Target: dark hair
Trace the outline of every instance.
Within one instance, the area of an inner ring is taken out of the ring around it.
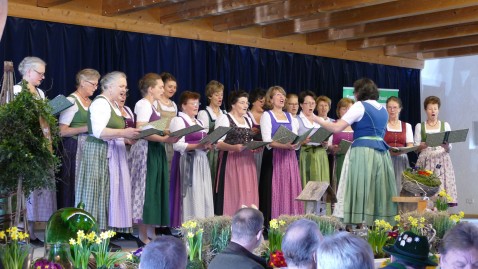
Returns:
[[[155,73],[148,73],[145,75],[139,80],[138,87],[143,97],[144,97],[147,95],[149,87],[155,87],[157,84],[157,80],[161,79],[162,80],[161,76]]]
[[[298,98],[299,104],[303,104],[304,102],[306,97],[309,96],[313,98],[315,102],[316,97],[315,93],[311,91],[302,91],[301,93],[300,91]]]
[[[229,102],[227,108],[228,111],[230,111],[232,107],[232,105],[236,104],[239,98],[244,97],[248,98],[249,96],[250,95],[246,92],[241,90],[237,91],[232,91],[229,95]]]
[[[402,108],[402,102],[400,98],[395,96],[391,96],[386,100],[386,104],[387,104],[391,101],[393,101],[397,103],[398,103],[399,107]]]
[[[187,264],[187,253],[185,244],[179,239],[172,236],[162,236],[157,238],[145,246],[141,255],[141,258],[139,268],[144,269],[167,269],[171,268],[180,269],[185,269]]]
[[[188,101],[189,100],[199,100],[200,98],[200,94],[196,92],[188,91],[184,91],[180,96],[179,100],[179,104],[181,105],[185,105]]]
[[[452,250],[466,250],[474,248],[474,249],[478,250],[478,227],[474,224],[466,222],[461,222],[447,232],[443,238],[442,242],[439,248],[439,252],[443,255]]]
[[[345,107],[349,105],[351,105],[355,103],[354,100],[353,100],[349,98],[343,98],[341,99],[340,99],[337,105],[336,112],[338,118],[342,117],[339,114],[340,111],[340,108]]]
[[[258,232],[262,229],[264,220],[263,214],[259,210],[252,208],[241,208],[235,213],[232,219],[232,239],[239,240],[241,239],[246,241],[251,240],[255,237]]]
[[[436,96],[429,96],[425,98],[424,103],[424,107],[425,111],[427,107],[429,104],[437,104],[439,109],[441,105],[441,103],[440,98]]]
[[[169,81],[175,81],[175,82],[177,81],[175,77],[171,74],[167,72],[163,72],[159,74],[159,75],[163,81],[164,85],[165,84]]]
[[[378,89],[376,85],[371,79],[367,78],[362,78],[354,82],[354,94],[356,94],[356,97],[357,101],[374,100],[378,100],[379,98],[379,94]]]
[[[256,88],[255,90],[250,93],[249,98],[250,105],[249,108],[251,108],[253,103],[260,99],[265,98],[266,92],[264,89],[260,88]]]
[[[314,263],[313,256],[321,240],[322,236],[317,223],[307,219],[299,219],[288,226],[282,241],[282,250],[287,263],[290,265],[301,266],[309,265]]]

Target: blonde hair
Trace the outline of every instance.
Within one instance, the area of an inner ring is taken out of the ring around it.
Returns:
[[[101,77],[98,71],[93,69],[87,68],[80,71],[76,74],[76,86],[79,87],[81,82],[81,81],[88,80],[99,80],[100,76]]]
[[[215,80],[211,80],[206,86],[205,93],[207,98],[208,97],[212,97],[213,94],[224,91],[224,85],[221,83]]]
[[[286,93],[284,89],[280,86],[273,86],[269,88],[265,96],[265,99],[264,110],[270,110],[273,108],[272,105],[272,98],[275,93],[278,92],[286,96]]]
[[[23,75],[24,75],[30,70],[36,67],[41,66],[46,66],[46,62],[41,59],[37,57],[33,56],[27,56],[21,61],[18,67],[19,72]]]
[[[336,112],[338,118],[341,118],[340,113],[340,108],[349,106],[354,104],[354,100],[353,100],[349,98],[343,98],[341,99],[340,99],[337,105]]]
[[[331,99],[329,97],[322,95],[318,97],[317,96],[316,102],[318,106],[319,102],[324,102],[328,103],[329,107],[331,107]]]

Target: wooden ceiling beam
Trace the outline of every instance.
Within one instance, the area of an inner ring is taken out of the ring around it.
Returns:
[[[172,2],[180,2],[186,0],[102,0],[102,15],[107,16],[115,16],[119,15],[138,11],[144,9],[163,6],[171,3]]]
[[[368,23],[360,25],[338,29],[333,28],[331,29],[319,31],[307,34],[307,44],[316,44],[341,40],[346,40],[378,36],[426,29],[446,26],[451,25],[470,23],[474,23],[478,22],[478,6],[469,7],[449,10],[427,14],[395,19],[372,23]]]
[[[313,15],[322,13],[327,12],[334,12],[375,5],[392,2],[396,2],[397,0],[332,0],[290,0],[286,1],[286,5],[287,13],[290,18],[294,18]]]
[[[473,47],[469,47],[452,49],[437,51],[432,52],[422,53],[423,57],[423,59],[436,59],[441,58],[458,57],[478,54],[478,46],[471,46]]]
[[[478,23],[474,23],[472,24],[459,25],[454,27],[435,28],[428,30],[417,31],[374,37],[351,40],[347,41],[347,50],[357,50],[378,47],[382,47],[390,45],[397,45],[414,43],[451,38],[474,35],[478,34]]]
[[[427,52],[438,50],[442,50],[456,48],[475,46],[478,46],[478,35],[473,35],[475,36],[470,36],[457,38],[445,39],[425,42],[414,44],[399,45],[387,46],[384,51],[385,51],[385,55],[392,56],[410,53]]]
[[[251,10],[242,10],[223,15],[216,16],[213,21],[213,30],[218,31],[234,30],[254,26],[252,25],[258,24],[262,25],[262,24],[279,22],[285,20],[287,20],[284,11],[284,2],[267,5],[259,6]]]
[[[190,0],[183,3],[174,4],[161,9],[160,20],[161,23],[166,24],[181,22],[194,19],[227,13],[239,10],[250,9],[259,6],[278,2],[282,2],[285,0],[212,0]]]
[[[72,1],[70,0],[37,0],[37,5],[38,7],[49,8],[58,5],[66,3]]]
[[[285,22],[278,25],[269,25],[263,28],[263,37],[270,38],[280,37],[294,34],[311,32],[310,27],[315,27],[316,31],[331,28],[336,28],[393,19],[430,13],[447,10],[472,6],[477,4],[476,0],[466,0],[462,1],[450,0],[443,1],[429,0],[409,1],[411,0],[399,0],[401,1],[387,3],[348,10],[331,13],[321,13],[312,18],[308,18]],[[296,32],[290,31],[295,29]]]

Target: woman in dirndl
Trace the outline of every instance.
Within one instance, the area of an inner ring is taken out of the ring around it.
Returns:
[[[167,226],[170,224],[169,199],[169,171],[167,162],[165,149],[163,143],[174,143],[179,139],[167,136],[152,135],[139,140],[132,146],[129,158],[132,184],[133,204],[133,222],[138,224],[139,232],[139,239],[145,244],[156,237],[155,232],[155,226]],[[159,120],[161,116],[157,108],[158,104],[157,102],[164,92],[164,85],[160,76],[155,73],[149,73],[141,78],[138,85],[143,98],[137,102],[134,109],[136,116],[136,127],[139,128],[144,126],[153,121]]]
[[[230,94],[230,102],[231,108],[230,112],[219,117],[216,122],[216,128],[221,126],[226,127],[232,127],[231,131],[216,144],[219,151],[218,179],[214,189],[215,199],[214,203],[216,215],[224,215],[233,216],[235,212],[243,206],[249,206],[253,205],[257,207],[259,202],[258,193],[258,185],[254,152],[245,148],[245,144],[252,141],[252,124],[249,117],[247,117],[248,101],[248,94],[242,91],[234,92]]]
[[[58,208],[69,207],[75,207],[75,197],[76,171],[78,168],[84,143],[86,139],[88,130],[87,125],[88,109],[91,103],[91,97],[97,89],[100,75],[95,69],[84,69],[76,74],[76,90],[66,98],[74,105],[60,113],[59,119],[60,135],[62,139],[61,147],[59,149],[62,162],[59,172],[61,180],[57,180],[57,202]]]
[[[337,192],[337,188],[340,181],[341,174],[344,161],[346,155],[340,153],[340,141],[345,140],[353,143],[353,130],[351,126],[347,126],[343,131],[332,134],[332,143],[329,147],[330,152],[334,155],[333,164],[333,168],[331,185],[332,185],[335,192]],[[336,112],[338,119],[342,118],[342,117],[349,109],[354,103],[353,99],[345,98],[341,98],[338,103]]]
[[[204,125],[208,134],[214,131],[215,126],[215,122],[219,116],[220,116],[226,113],[220,108],[222,104],[224,91],[224,85],[216,80],[211,80],[206,86],[205,93],[208,100],[209,105],[203,110],[199,111],[197,117]],[[218,163],[218,151],[214,148],[208,152],[208,157],[212,182],[212,186],[215,186],[216,179],[217,175]]]
[[[386,106],[389,117],[387,124],[386,133],[384,139],[387,144],[391,147],[409,147],[413,146],[413,137],[412,128],[410,124],[399,120],[399,115],[402,108],[402,102],[398,97],[392,96],[386,100]],[[392,161],[394,169],[397,188],[397,193],[401,194],[402,186],[402,173],[406,168],[410,167],[408,157],[406,153],[399,153],[390,151]]]
[[[351,125],[354,131],[354,141],[346,155],[337,195],[338,202],[335,207],[334,215],[343,219],[344,224],[363,224],[372,225],[376,219],[382,219],[392,223],[397,212],[397,205],[392,202],[392,197],[397,195],[394,173],[388,146],[383,139],[385,133],[388,116],[386,109],[377,102],[379,95],[378,90],[374,82],[367,78],[361,78],[354,83],[354,95],[357,102],[347,111],[343,117],[335,122],[328,122],[317,116],[316,121],[323,127],[334,133],[344,130],[347,126]]]
[[[299,145],[290,143],[283,144],[273,141],[272,138],[281,125],[285,127],[297,135],[298,131],[298,124],[297,119],[293,118],[290,113],[283,111],[285,103],[286,95],[285,90],[279,86],[274,86],[269,88],[266,94],[266,102],[267,110],[263,114],[260,122],[263,141],[271,142],[264,150],[259,187],[259,209],[264,215],[265,225],[268,226],[271,218],[276,218],[283,214],[296,215],[303,213],[303,203],[295,200],[302,190],[300,175],[297,158],[295,152]]]
[[[170,185],[170,201],[171,227],[178,227],[185,221],[196,218],[204,218],[214,216],[214,211],[210,169],[206,151],[212,148],[211,143],[199,143],[207,134],[206,130],[202,130],[185,136],[172,145],[175,151],[171,168]],[[197,92],[184,91],[180,97],[180,102],[182,110],[177,117],[173,118],[169,129],[173,132],[196,124],[205,127],[201,121],[196,118],[199,108],[199,102],[200,96]]]
[[[161,115],[161,118],[167,120],[166,127],[166,133],[169,131],[170,121],[178,115],[178,109],[176,103],[172,99],[177,90],[177,83],[176,79],[172,74],[165,72],[160,74],[164,84],[164,93],[158,101],[158,105],[157,109]],[[171,143],[164,143],[168,165],[168,169],[171,169],[171,164],[174,153],[173,147]]]
[[[253,139],[255,141],[262,141],[262,137],[260,127],[260,119],[264,111],[265,96],[266,92],[261,88],[255,90],[251,93],[249,97],[250,105],[250,111],[248,111],[248,115],[252,121],[252,125]],[[259,148],[254,151],[254,156],[256,165],[257,178],[259,182],[262,161],[263,151],[263,147]]]
[[[83,150],[83,154],[80,162],[75,199],[75,203],[84,202],[86,210],[97,220],[98,228],[104,230],[111,228],[118,232],[132,233],[132,223],[131,180],[126,155],[125,139],[133,139],[139,134],[139,130],[135,128],[125,128],[125,122],[115,102],[119,100],[121,95],[125,95],[127,90],[126,76],[123,72],[115,71],[105,75],[101,80],[102,93],[94,99],[89,108],[88,119],[88,134]]]
[[[446,122],[438,120],[439,111],[441,104],[440,98],[433,96],[428,96],[424,101],[424,107],[427,117],[426,122],[418,123],[415,127],[414,145],[419,145],[420,154],[417,162],[417,166],[431,171],[440,178],[441,184],[441,189],[445,190],[447,194],[451,196],[453,200],[448,204],[455,207],[458,203],[457,194],[455,176],[453,167],[449,152],[452,148],[452,144],[446,143],[436,147],[430,147],[425,143],[427,134],[447,131],[451,130],[450,125]]]

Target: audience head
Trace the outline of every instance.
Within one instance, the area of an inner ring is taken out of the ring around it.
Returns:
[[[147,97],[148,95],[152,96],[154,100],[158,100],[160,97],[164,92],[164,83],[160,75],[159,75],[155,73],[148,73],[141,78],[138,84],[138,87],[141,93],[142,97]]]
[[[446,233],[442,241],[439,251],[441,255],[440,258],[440,268],[444,269],[465,268],[467,269],[478,268],[478,227],[474,224],[466,222],[463,222],[458,224]]]
[[[319,229],[318,224],[310,220],[304,219],[300,219],[289,225],[282,240],[282,251],[287,264],[289,268],[297,267],[306,268],[315,268],[315,253],[319,244],[322,239],[322,235]]]
[[[265,104],[265,99],[266,91],[260,88],[258,88],[253,91],[250,94],[249,98],[250,106],[249,108],[251,109],[254,107],[259,110],[263,110],[264,102]]]
[[[200,94],[196,92],[186,91],[184,91],[181,95],[179,99],[180,104],[183,112],[187,114],[191,117],[197,115],[200,104],[199,100],[200,98]]]
[[[224,92],[224,85],[216,80],[212,80],[206,85],[205,94],[208,100],[208,104],[215,107],[219,107],[223,104],[222,103]]]
[[[357,101],[376,100],[380,99],[379,98],[379,94],[378,89],[376,85],[371,79],[367,78],[362,78],[354,82],[354,94]]]
[[[365,240],[347,232],[340,232],[330,236],[326,237],[319,246],[317,250],[317,269],[354,269],[358,268],[363,269],[374,269],[374,257],[373,252],[369,244]]]
[[[318,116],[321,117],[327,117],[327,115],[330,110],[331,106],[331,100],[329,97],[325,96],[322,95],[322,96],[317,97],[316,104],[317,107],[316,108],[318,112]]]
[[[22,74],[23,78],[31,85],[36,87],[40,85],[42,81],[45,77],[46,63],[41,59],[37,57],[32,56],[28,56],[23,59],[20,63],[18,67],[19,72]]]
[[[292,114],[292,116],[296,116],[298,112],[299,108],[299,100],[297,94],[292,93],[288,93],[286,96],[286,111]]]
[[[385,252],[391,254],[393,262],[396,262],[409,267],[419,269],[424,269],[428,265],[432,266],[436,266],[438,264],[430,260],[429,252],[430,246],[427,237],[417,235],[413,232],[407,231],[398,236],[397,240],[395,241],[394,245],[383,248]]]
[[[159,74],[164,84],[164,94],[163,96],[169,99],[173,97],[177,89],[177,83],[176,78],[171,74],[166,72],[162,72],[164,73]]]
[[[259,246],[262,240],[262,236],[264,219],[262,212],[256,209],[247,207],[239,209],[234,215],[232,219],[231,231],[231,241],[241,245],[245,248],[252,252],[256,248]]]
[[[354,103],[354,100],[353,100],[349,98],[343,98],[341,99],[340,99],[337,105],[336,113],[338,118],[340,119],[348,110]]]
[[[187,253],[185,244],[179,239],[172,236],[166,236],[166,235],[157,238],[153,241],[146,245],[142,252],[141,257],[139,268],[142,269],[185,269],[187,265]]]
[[[264,109],[266,110],[270,110],[274,108],[275,107],[282,109],[284,108],[285,99],[286,97],[286,93],[284,89],[280,86],[273,86],[268,89],[266,93],[265,100]]]

